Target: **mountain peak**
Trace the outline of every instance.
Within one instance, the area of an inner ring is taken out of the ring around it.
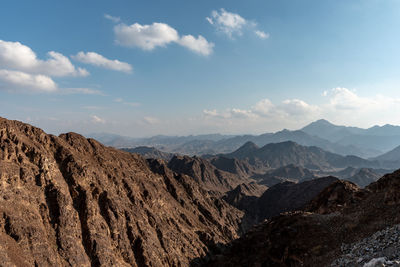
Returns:
[[[248,149],[254,150],[259,148],[254,142],[250,141],[247,142],[238,149],[239,150],[245,150],[243,149],[250,150]]]

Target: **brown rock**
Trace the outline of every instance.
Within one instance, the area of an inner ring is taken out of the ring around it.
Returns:
[[[221,200],[212,197],[189,176],[175,173],[168,168],[163,161],[147,161],[140,156],[105,147],[93,139],[87,139],[75,133],[64,134],[59,137],[49,135],[39,129],[23,123],[0,118],[0,266],[187,266],[192,259],[205,256],[208,248],[214,246],[216,251],[219,243],[223,244],[236,238],[242,213]]]

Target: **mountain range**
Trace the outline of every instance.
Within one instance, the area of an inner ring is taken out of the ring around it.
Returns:
[[[24,123],[0,118],[0,266],[259,266],[327,266],[341,255],[341,249],[345,244],[362,240],[387,227],[400,223],[400,171],[378,177],[389,170],[381,169],[387,159],[372,160],[336,154],[315,146],[306,146],[290,141],[271,143],[261,146],[249,141],[232,152],[204,157],[181,155],[162,154],[156,149],[142,148],[129,152],[105,146],[97,141],[74,133],[51,135],[40,129]],[[343,181],[328,174],[335,174],[353,179],[361,188],[349,181]],[[137,153],[148,154],[147,159]]]
[[[330,152],[342,155],[353,155],[366,158],[373,158],[389,151],[400,145],[400,127],[391,125],[375,126],[367,129],[335,125],[325,120],[318,120],[298,130],[284,130],[273,133],[267,133],[259,135],[224,135],[218,134],[182,136],[156,136],[148,138],[132,138],[109,134],[104,133],[100,134],[91,134],[87,137],[93,137],[106,145],[118,148],[133,148],[139,146],[145,146],[154,147],[164,152],[194,155],[229,153],[237,149],[249,140],[259,146],[263,146],[269,143],[275,143],[287,141],[292,141],[305,146],[316,146]]]

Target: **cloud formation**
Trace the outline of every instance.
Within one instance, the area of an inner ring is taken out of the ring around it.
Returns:
[[[301,100],[295,99],[288,99],[279,104],[274,104],[268,99],[262,99],[253,106],[247,109],[243,109],[233,108],[218,112],[217,110],[204,110],[203,113],[206,116],[211,117],[228,119],[232,118],[247,119],[251,119],[270,118],[279,120],[280,119],[285,119],[291,117],[304,117],[319,111],[319,107],[311,105]]]
[[[24,72],[0,69],[0,89],[14,91],[24,91],[29,90],[27,91],[44,92],[53,92],[57,90],[57,86],[55,82],[49,77],[44,75],[37,75],[25,73]]]
[[[244,31],[247,30],[253,31],[259,38],[263,39],[267,39],[269,36],[269,34],[257,29],[257,23],[248,20],[236,13],[229,12],[222,8],[219,11],[213,10],[210,17],[206,17],[206,19],[209,23],[215,27],[217,31],[222,33],[233,39],[234,37],[238,36],[242,36]]]
[[[86,52],[81,51],[76,55],[71,57],[74,59],[80,62],[112,70],[119,71],[127,73],[131,73],[133,70],[132,66],[130,64],[116,60],[110,60],[99,54],[94,52]]]
[[[87,70],[80,68],[76,68],[67,57],[57,52],[51,51],[47,53],[49,59],[45,60],[40,60],[35,53],[30,47],[24,45],[19,42],[9,42],[0,40],[0,67],[6,69],[21,71],[32,74],[39,74],[56,77],[75,76],[88,76],[89,74]]]
[[[224,110],[210,109],[212,110],[203,110],[203,116],[206,122],[205,124],[215,127],[221,127],[221,131],[239,132],[244,128],[262,132],[287,128],[297,129],[315,120],[323,118],[338,124],[350,125],[362,127],[370,127],[375,124],[400,124],[400,98],[390,97],[381,95],[367,96],[361,96],[354,90],[338,87],[324,92],[322,102],[317,105],[310,104],[303,100],[299,99],[287,99],[275,104],[270,99],[263,99],[248,108],[231,108]]]
[[[181,45],[198,54],[206,56],[210,55],[213,51],[214,44],[207,41],[204,37],[200,35],[196,38],[194,36],[190,35],[185,35],[177,42]]]
[[[137,107],[141,106],[141,103],[137,102],[127,102],[123,100],[125,99],[121,98],[118,98],[114,99],[114,102],[123,104],[129,106],[133,107]]]
[[[261,39],[265,39],[269,38],[269,34],[264,32],[265,31],[255,30],[254,33]]]
[[[175,43],[184,47],[198,54],[207,56],[212,53],[214,44],[207,41],[204,37],[200,35],[196,38],[191,35],[185,35],[180,37],[177,30],[167,24],[156,22],[150,25],[143,25],[136,23],[129,25],[122,23],[119,24],[114,27],[115,39],[117,44],[128,47],[137,47],[149,51],[153,50],[158,47],[164,47],[171,43]]]
[[[115,23],[117,23],[121,21],[120,17],[115,17],[108,14],[105,14],[104,17],[105,18]]]
[[[47,53],[48,58],[44,60],[38,58],[35,52],[29,47],[18,42],[11,42],[0,40],[0,89],[8,91],[29,92],[55,92],[60,90],[52,77],[63,77],[70,76],[74,77],[83,76],[88,76],[89,72],[83,68],[75,67],[67,57],[60,53],[53,51]],[[70,88],[78,92],[81,88]],[[87,91],[92,89],[85,89]]]

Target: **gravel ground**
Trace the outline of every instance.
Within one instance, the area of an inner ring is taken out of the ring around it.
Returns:
[[[332,262],[331,266],[347,266],[351,267],[356,266],[368,267],[383,266],[400,266],[400,224],[377,232],[371,236],[353,244],[343,244],[341,248],[342,254],[339,258]]]

